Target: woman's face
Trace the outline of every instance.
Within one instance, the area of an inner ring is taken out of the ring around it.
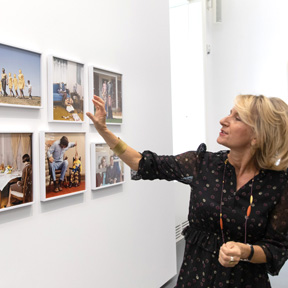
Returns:
[[[220,123],[222,127],[217,140],[218,143],[232,149],[241,151],[242,150],[250,149],[252,144],[256,143],[255,137],[251,127],[244,123],[239,116],[237,111],[233,108],[229,115],[220,120]]]

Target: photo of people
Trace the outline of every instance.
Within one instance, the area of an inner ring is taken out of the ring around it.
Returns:
[[[41,146],[45,147],[45,151],[41,151],[45,160],[45,190],[41,197],[42,200],[57,197],[62,197],[66,195],[82,192],[86,189],[85,180],[85,133],[60,133],[45,133],[42,140],[46,143]]]
[[[52,80],[50,92],[48,98],[51,107],[47,108],[50,109],[49,114],[52,121],[83,122],[83,113],[84,106],[83,102],[84,96],[84,65],[74,62],[54,57],[52,57],[52,62],[50,66],[49,66],[51,70],[49,74]]]
[[[33,203],[33,181],[32,158],[32,133],[0,133],[0,211],[10,208],[14,208]]]
[[[91,150],[92,172],[92,189],[102,188],[122,183],[124,180],[124,164],[122,160],[117,156],[113,152],[107,144],[91,143]]]
[[[93,88],[90,94],[91,98],[95,95],[99,96],[103,99],[105,103],[105,107],[107,115],[106,116],[106,120],[107,124],[122,124],[122,75],[115,73],[99,69],[93,68]],[[94,107],[92,107],[90,112],[95,112]]]
[[[0,87],[0,105],[5,106],[17,106],[31,108],[39,108],[41,105],[41,71],[40,67],[41,61],[41,54],[1,44],[0,45],[1,84]]]

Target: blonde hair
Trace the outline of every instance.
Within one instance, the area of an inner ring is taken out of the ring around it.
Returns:
[[[256,144],[252,146],[252,152],[255,158],[256,164],[260,169],[285,170],[288,168],[288,106],[282,99],[274,97],[269,98],[262,95],[258,96],[252,95],[238,95],[235,100],[235,108],[243,122],[251,127],[255,134]]]

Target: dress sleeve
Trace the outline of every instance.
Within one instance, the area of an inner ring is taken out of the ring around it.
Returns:
[[[142,154],[142,158],[139,164],[139,168],[137,172],[131,171],[133,181],[141,179],[146,180],[153,180],[157,179],[171,181],[175,180],[183,183],[188,184],[192,183],[193,176],[195,176],[197,164],[198,163],[199,153],[206,151],[206,147],[200,146],[206,144],[201,144],[197,151],[191,151],[187,152],[174,156],[167,156],[169,155],[160,156],[150,151],[144,151]]]
[[[267,270],[271,275],[278,275],[280,270],[288,258],[288,188],[286,185],[286,189],[283,192],[279,202],[277,203],[272,212],[269,216],[269,219],[264,239],[254,244],[260,245],[266,254],[267,262],[266,264]]]

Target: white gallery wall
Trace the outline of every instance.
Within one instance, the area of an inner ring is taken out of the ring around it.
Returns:
[[[204,86],[204,63],[203,38],[204,34],[203,25],[204,18],[202,13],[203,9],[203,1],[170,0],[170,44],[171,66],[171,80],[173,132],[173,154],[177,154],[192,150],[196,150],[201,143],[206,142],[205,137],[205,109]],[[173,182],[175,194],[174,198],[177,239],[182,239],[182,235],[177,234],[188,224],[187,218],[190,193],[190,187],[181,183]]]
[[[207,140],[210,150],[217,150],[222,148],[216,144],[216,139],[218,135],[220,127],[219,121],[223,116],[227,115],[233,105],[233,101],[236,95],[245,93],[256,94],[279,97],[287,102],[288,98],[287,81],[288,45],[287,31],[288,27],[288,20],[287,16],[288,6],[288,2],[284,0],[277,0],[273,1],[265,0],[222,0],[222,23],[215,23],[213,19],[213,14],[215,7],[207,11],[206,20],[207,37],[206,42],[211,47],[211,53],[206,58],[206,83],[205,87],[206,91]]]
[[[72,1],[64,0],[56,1],[17,0],[5,2],[5,12],[1,18],[1,43],[42,53],[42,109],[24,109],[0,106],[1,132],[34,132],[33,155],[35,201],[34,205],[0,213],[1,286],[9,288],[28,287],[64,287],[77,288],[81,287],[158,288],[176,274],[175,227],[173,196],[173,186],[163,181],[148,182],[130,180],[130,171],[126,165],[125,184],[91,192],[89,171],[90,163],[90,142],[101,141],[100,137],[89,123],[86,116],[84,124],[48,123],[47,102],[47,56],[51,55],[85,64],[85,107],[88,108],[88,83],[87,66],[91,65],[123,74],[123,126],[112,126],[112,130],[125,141],[138,150],[150,149],[159,153],[168,154],[172,153],[172,134],[169,47],[169,4],[167,0],[152,0],[140,1],[122,0]],[[40,202],[39,131],[51,131],[86,132],[86,181],[87,193],[46,202]]]
[[[219,119],[228,114],[233,105],[233,100],[238,93],[260,94],[279,97],[288,102],[287,87],[288,41],[287,35],[288,25],[288,2],[284,0],[276,0],[272,1],[266,0],[222,0],[222,23],[214,23],[213,14],[215,7],[207,11],[206,17],[207,33],[207,43],[211,48],[211,54],[206,56],[206,100],[206,124],[207,142],[209,150],[226,149],[215,142],[220,129]],[[278,277],[271,277],[272,287],[281,288],[287,287],[287,276],[288,266],[287,262]]]

